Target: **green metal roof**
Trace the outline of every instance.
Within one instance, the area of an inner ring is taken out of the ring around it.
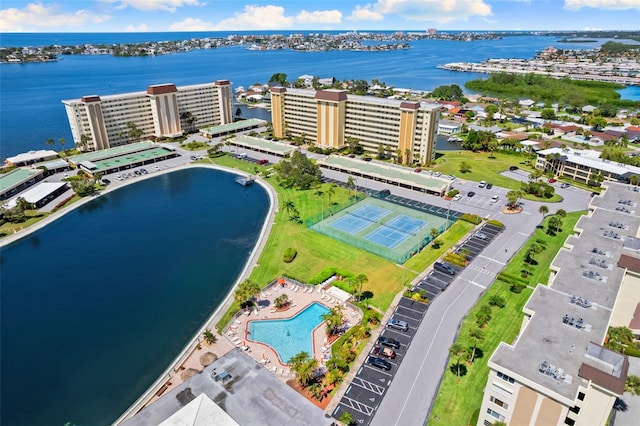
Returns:
[[[154,142],[147,141],[146,142],[142,142],[124,145],[112,148],[90,152],[69,157],[68,160],[76,164],[83,161],[88,161],[95,162],[106,158],[110,158],[124,155],[153,148],[157,146]]]
[[[213,134],[226,133],[235,131],[242,130],[248,127],[253,127],[266,124],[266,121],[260,119],[252,118],[250,119],[242,120],[222,125],[215,126],[199,129],[204,132]]]
[[[344,169],[357,171],[372,176],[377,176],[398,182],[405,183],[424,188],[434,189],[439,192],[446,188],[450,185],[450,181],[444,178],[439,178],[423,173],[416,173],[411,169],[374,162],[366,162],[362,160],[345,157],[333,156],[333,155],[319,161],[319,163],[340,167]]]
[[[136,163],[147,160],[165,156],[172,152],[164,148],[159,147],[152,149],[120,156],[115,158],[111,158],[99,161],[91,161],[97,168],[96,170],[92,170],[91,173],[102,172],[116,167],[120,167]]]
[[[36,170],[23,168],[17,168],[5,174],[0,174],[0,192],[3,192],[39,174],[43,173],[43,171],[39,169]]]

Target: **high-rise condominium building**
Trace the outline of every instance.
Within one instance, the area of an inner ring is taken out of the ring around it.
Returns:
[[[538,284],[523,309],[524,317],[519,335],[514,342],[501,343],[487,362],[490,369],[478,422],[478,426],[488,426],[501,422],[511,425],[595,426],[608,424],[608,419],[616,400],[624,391],[629,365],[628,357],[602,346],[614,317],[618,326],[633,323],[633,309],[640,306],[640,258],[637,254],[640,234],[640,216],[631,206],[637,205],[638,194],[632,186],[609,182],[600,196],[593,197],[587,215],[582,216],[551,265],[551,273],[548,285]]]
[[[271,89],[272,120],[274,135],[278,137],[302,137],[322,148],[341,148],[346,145],[347,138],[355,138],[366,151],[376,154],[382,150],[395,157],[401,157],[404,164],[418,163],[423,164],[431,163],[435,157],[435,145],[439,116],[439,105],[422,102],[413,102],[365,96],[348,95],[345,90],[310,90],[275,87]]]
[[[66,110],[75,144],[83,150],[101,150],[155,137],[175,137],[199,128],[225,124],[233,122],[231,84],[226,79],[210,83],[178,87],[173,84],[150,85],[146,91],[102,96],[93,95],[71,100],[63,100]]]

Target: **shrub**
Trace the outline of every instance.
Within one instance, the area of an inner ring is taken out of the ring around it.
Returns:
[[[521,284],[511,284],[510,289],[511,292],[518,294],[522,292],[526,286]]]
[[[455,189],[452,190],[448,192],[447,193],[447,197],[453,197],[459,193],[459,191]]]
[[[502,272],[501,271],[496,278],[499,280],[509,284],[519,284],[525,286],[529,285],[529,280],[524,279],[520,277],[510,274]]]
[[[283,258],[284,262],[288,263],[292,262],[295,258],[297,254],[297,250],[296,250],[293,248],[287,248],[284,253]]]
[[[432,243],[432,247],[435,249],[439,249],[443,244],[444,243],[440,240],[434,240]]]
[[[446,262],[452,263],[458,266],[464,267],[467,263],[466,256],[456,253],[452,252],[448,252],[443,258]]]
[[[500,228],[504,228],[504,224],[501,222],[497,220],[493,219],[489,220],[488,219],[487,224],[488,224],[500,227]]]
[[[464,213],[466,214],[461,215],[459,219],[473,224],[476,225],[480,224],[482,221],[481,217],[477,215],[468,213]]]
[[[327,267],[318,273],[307,282],[310,284],[319,284],[325,281],[331,277],[335,275],[341,276],[347,278],[352,277],[353,273],[333,267]]]
[[[629,356],[636,357],[640,357],[640,350],[636,348],[631,346],[628,346],[624,348],[624,354]]]
[[[504,298],[498,295],[492,295],[489,299],[489,305],[494,306],[501,308],[505,308],[506,302]]]

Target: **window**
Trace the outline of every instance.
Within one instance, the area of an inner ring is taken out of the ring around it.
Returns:
[[[486,426],[493,426],[493,423],[488,420],[484,420],[484,421],[483,425]]]
[[[497,376],[503,380],[513,384],[515,380],[511,377],[501,372],[497,372]]]
[[[580,407],[576,406],[573,407],[568,410],[570,411],[577,414],[580,412]]]
[[[500,407],[505,408],[503,409],[508,409],[509,405],[506,403],[498,399],[493,396],[491,396],[490,399],[490,401]]]
[[[581,401],[584,401],[585,395],[584,393],[580,392],[579,391],[577,399]]]
[[[567,417],[566,416],[564,423],[565,424],[571,426],[575,425],[575,420],[571,419]]]
[[[506,418],[499,413],[489,408],[487,410],[487,414],[488,414],[500,421],[504,421],[505,419]]]

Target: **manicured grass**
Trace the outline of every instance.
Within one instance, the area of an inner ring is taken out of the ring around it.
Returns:
[[[573,233],[573,228],[581,216],[587,212],[570,212],[563,220],[563,225],[561,231],[556,235],[550,235],[546,233],[548,222],[552,214],[547,215],[542,225],[537,228],[534,234],[518,253],[515,255],[507,266],[504,272],[516,276],[520,276],[524,268],[527,248],[533,244],[538,244],[537,240],[544,242],[543,246],[546,247],[542,252],[535,255],[534,259],[537,263],[530,266],[532,273],[528,278],[530,285],[534,286],[538,284],[546,285],[548,283],[550,272],[549,268],[558,251],[563,245],[567,237]]]
[[[493,307],[492,317],[484,330],[485,340],[479,344],[473,364],[466,363],[467,373],[458,380],[457,376],[448,369],[454,363],[451,360],[447,367],[427,425],[468,425],[475,411],[480,408],[489,370],[487,362],[501,341],[512,343],[519,333],[523,316],[522,308],[533,291],[525,288],[520,294],[510,293],[508,284],[497,281],[480,299],[478,303],[468,314],[461,326],[457,341],[469,348],[474,347],[468,336],[469,330],[476,327],[475,314],[481,306],[487,304],[490,297],[497,294],[506,300],[506,306],[502,308]]]
[[[267,284],[279,276],[284,274],[305,282],[325,268],[330,266],[350,271],[355,274],[365,273],[368,277],[368,282],[363,285],[363,291],[369,291],[374,295],[368,302],[375,307],[386,310],[394,297],[401,289],[402,269],[393,263],[371,254],[317,233],[308,229],[302,224],[289,220],[289,215],[281,206],[285,201],[292,201],[299,213],[302,221],[321,212],[324,198],[324,209],[328,208],[329,203],[345,203],[350,195],[349,190],[339,187],[333,187],[334,192],[330,201],[327,193],[331,185],[323,184],[318,188],[304,191],[284,188],[278,185],[274,176],[268,179],[278,194],[280,206],[273,227],[256,267],[250,275],[250,279],[262,286]],[[226,156],[208,160],[201,160],[252,172],[255,165]],[[299,252],[293,262],[287,264],[283,259],[284,251],[291,246]],[[324,197],[319,195],[317,191],[323,191]]]
[[[522,309],[532,292],[532,288],[526,288],[519,294],[511,292],[508,284],[498,280],[485,293],[463,321],[457,340],[465,346],[471,348],[472,343],[468,336],[468,331],[476,326],[476,312],[494,295],[498,295],[506,299],[506,306],[501,309],[493,306],[491,319],[484,329],[486,339],[478,345],[481,350],[481,357],[476,359],[472,365],[466,364],[467,374],[458,381],[456,376],[447,367],[428,424],[433,425],[467,425],[476,411],[480,408],[489,370],[487,362],[501,341],[512,343],[519,333],[523,316]],[[545,233],[549,215],[545,220],[545,229],[537,229],[532,237],[514,257],[503,272],[519,276],[528,246],[534,243],[539,239],[545,242],[546,249],[535,257],[539,264],[534,267],[534,273],[529,278],[530,282],[547,284],[549,277],[549,267],[553,259],[571,233],[578,220],[584,212],[574,212],[567,215],[563,220],[562,231],[553,237]],[[454,363],[452,359],[448,367]]]
[[[421,272],[434,262],[460,240],[474,227],[471,223],[459,220],[451,226],[449,230],[436,239],[442,242],[442,244],[437,250],[431,245],[427,246],[418,254],[411,258],[405,263],[405,267],[411,270]]]
[[[458,151],[445,151],[439,153],[444,155],[440,156],[436,161],[433,170],[438,171],[446,175],[452,174],[462,180],[466,180],[478,182],[483,180],[492,184],[512,190],[520,190],[521,185],[519,181],[502,176],[500,173],[508,170],[510,166],[516,166],[531,172],[533,169],[521,163],[526,162],[529,158],[524,154],[499,152],[494,152],[492,156],[493,158],[489,158],[489,154],[484,152]],[[551,203],[560,201],[563,199],[555,193],[552,198],[544,199],[525,194],[523,198],[538,201]],[[467,173],[460,172],[460,165],[463,161],[471,166],[471,171]],[[455,189],[455,182],[453,186]]]
[[[49,216],[49,213],[42,213],[35,210],[26,210],[24,214],[28,217],[24,222],[17,223],[13,223],[7,222],[1,225],[0,226],[0,238],[11,235],[18,231],[29,227]]]

